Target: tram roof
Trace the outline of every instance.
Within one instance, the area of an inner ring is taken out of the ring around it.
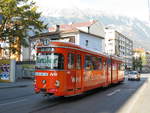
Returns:
[[[70,42],[55,41],[51,41],[50,43],[49,41],[49,44],[45,46],[42,44],[38,45],[38,47],[54,47],[67,48],[74,49],[86,52],[91,53],[97,55],[104,56],[102,57],[113,58],[111,59],[122,61],[119,57],[115,56],[111,56],[105,53],[99,52],[97,52],[93,50],[94,51],[90,50],[89,50],[80,46]]]
[[[74,49],[86,52],[91,53],[97,55],[108,57],[110,56],[106,54],[101,52],[97,52],[93,50],[94,51],[90,50],[89,50],[80,46],[73,43],[67,42],[55,41],[53,41],[48,44],[50,45],[45,46],[41,44],[37,46],[40,47],[61,47],[59,48],[63,47],[61,48],[67,48]]]
[[[116,60],[122,62],[124,61],[119,57],[114,55],[109,56],[114,60]]]

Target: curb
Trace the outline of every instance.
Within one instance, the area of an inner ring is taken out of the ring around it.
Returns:
[[[141,89],[137,89],[139,90],[126,102],[124,107],[120,109],[117,113],[131,113],[131,111],[134,106],[138,100],[140,96],[146,88],[146,85],[147,87],[149,80],[150,82],[150,78],[148,76],[148,78],[140,88]]]

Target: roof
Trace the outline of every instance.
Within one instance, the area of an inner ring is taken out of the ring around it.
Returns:
[[[45,37],[57,35],[57,36],[61,37],[61,34],[74,33],[78,33],[79,32],[90,35],[96,37],[103,39],[105,38],[98,35],[86,32],[75,28],[71,29],[68,29],[68,30],[53,32],[55,31],[52,32],[42,33],[38,35],[36,35],[30,38],[32,39],[41,37]]]
[[[144,48],[135,48],[134,47],[133,52],[145,52]]]
[[[74,29],[74,28],[83,27],[88,27],[94,24],[95,23],[97,22],[94,20],[92,21],[90,21],[77,23],[65,24],[59,25],[60,29],[60,31]],[[51,32],[52,31],[56,31],[56,27],[52,26],[54,27],[50,27],[48,30]]]
[[[45,37],[53,35],[59,35],[61,33],[59,32],[45,32],[47,33],[43,33],[36,35],[35,35],[29,38],[32,39],[41,37]]]

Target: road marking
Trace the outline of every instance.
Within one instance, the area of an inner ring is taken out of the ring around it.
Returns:
[[[116,89],[118,90],[115,90],[112,92],[108,94],[107,95],[107,96],[111,96],[118,92],[120,92],[120,89]]]
[[[0,104],[0,106],[2,106],[12,104],[24,101],[27,101],[27,99],[24,99],[16,101],[6,103]]]

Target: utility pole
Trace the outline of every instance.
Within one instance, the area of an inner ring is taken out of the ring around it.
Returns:
[[[150,4],[149,0],[148,1],[148,7],[149,19],[150,21]]]
[[[2,24],[2,18],[3,18],[1,14],[0,15],[0,24]]]

